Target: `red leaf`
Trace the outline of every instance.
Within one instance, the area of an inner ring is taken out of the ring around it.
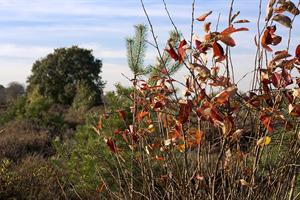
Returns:
[[[281,86],[281,79],[282,77],[280,73],[276,72],[274,72],[271,77],[271,81],[273,85],[277,88],[280,88]]]
[[[173,58],[176,62],[179,58],[179,57],[177,53],[175,51],[171,44],[169,44],[169,49],[165,49],[169,54],[171,58]]]
[[[282,72],[282,76],[284,80],[283,87],[285,87],[293,83],[292,77],[290,73],[289,74],[288,70],[284,69]]]
[[[201,41],[197,40],[195,40],[196,47],[200,52],[201,53],[207,54],[206,53],[206,52],[210,46],[208,45],[204,45]]]
[[[109,138],[110,139],[107,139],[106,143],[110,150],[114,153],[118,152],[117,151],[117,149],[115,143],[113,139]]]
[[[210,11],[202,15],[197,18],[198,21],[205,21],[206,18],[211,14],[212,14],[212,11]]]
[[[114,131],[115,136],[116,135],[119,135],[121,132],[122,131],[118,129]]]
[[[225,58],[224,50],[223,49],[221,45],[216,42],[214,42],[213,45],[213,57],[216,58],[216,61],[219,62],[223,61]]]

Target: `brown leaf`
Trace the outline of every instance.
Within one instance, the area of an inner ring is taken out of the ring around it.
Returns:
[[[246,19],[241,19],[243,20],[238,20],[233,23],[249,23],[250,21]]]
[[[212,11],[210,11],[202,15],[197,18],[198,21],[205,21],[206,18],[211,14],[212,14]]]
[[[263,47],[264,48],[268,51],[270,52],[274,51],[267,45],[270,45],[272,42],[272,37],[269,31],[270,30],[265,30],[263,35],[262,38],[261,43]]]
[[[276,62],[283,59],[287,58],[291,56],[286,50],[282,50],[284,51],[279,51],[275,52],[275,56],[272,61],[272,62]]]
[[[182,124],[186,123],[188,121],[190,114],[190,113],[192,110],[192,108],[193,104],[191,100],[187,100],[186,102],[180,102],[180,110],[179,112],[178,121]]]
[[[211,22],[207,22],[209,23],[205,23],[204,26],[204,30],[206,33],[210,32]]]
[[[235,42],[231,36],[227,35],[220,35],[220,38],[219,39],[224,43],[229,46],[234,47],[236,45]]]
[[[272,43],[270,43],[274,46],[278,45],[282,40],[282,37],[277,35],[273,35],[272,38]]]
[[[124,121],[126,118],[126,114],[125,110],[120,110],[118,111],[120,118],[122,118]]]
[[[298,8],[297,7],[293,2],[289,1],[280,1],[277,3],[282,4],[277,8],[275,10],[276,13],[281,13],[285,11],[287,11],[294,15],[298,15],[300,13]]]
[[[293,105],[294,104],[289,104],[288,111],[289,109],[289,114],[292,116],[299,117],[300,115],[300,105],[299,104]]]
[[[275,21],[279,23],[284,26],[289,27],[287,28],[292,28],[292,20],[287,16],[280,14],[278,14],[274,16],[273,19]]]

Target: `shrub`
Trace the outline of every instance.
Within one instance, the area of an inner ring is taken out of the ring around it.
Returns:
[[[66,199],[63,186],[58,182],[58,175],[49,162],[40,156],[32,155],[30,156],[25,156],[18,164],[14,164],[6,159],[0,159],[0,199]]]
[[[51,139],[48,131],[40,128],[27,121],[19,121],[17,120],[6,125],[1,135],[0,140],[0,159],[8,158],[9,160],[16,161],[20,160],[27,155],[38,154],[45,156],[50,156],[53,152],[51,146]]]

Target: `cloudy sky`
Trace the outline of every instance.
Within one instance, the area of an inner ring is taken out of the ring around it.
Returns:
[[[103,79],[107,81],[106,90],[112,90],[114,83],[120,82],[128,86],[128,82],[120,73],[131,76],[127,66],[125,43],[125,38],[132,36],[134,31],[133,26],[142,23],[147,24],[146,19],[139,0],[0,0],[0,84],[6,85],[13,80],[25,84],[27,78],[30,74],[31,68],[34,61],[43,57],[52,52],[54,48],[65,47],[76,45],[94,50],[94,56],[103,60]],[[254,38],[256,21],[259,0],[236,0],[235,11],[241,11],[240,19],[248,18],[252,22],[244,25],[252,30],[248,32],[237,33],[234,37],[238,46],[232,50],[237,79],[253,69],[253,58],[255,54]],[[161,48],[163,48],[169,32],[172,28],[163,7],[162,0],[144,0],[147,9],[151,18]],[[166,0],[172,16],[176,24],[183,34],[188,38],[191,18],[191,6],[192,0]],[[209,19],[216,25],[219,12],[221,16],[221,24],[227,20],[229,0],[196,0],[196,16],[208,10],[212,10],[213,14]],[[155,50],[149,45],[147,52],[146,62],[150,64],[154,62]],[[292,49],[300,42],[300,29],[296,28],[293,32]],[[201,23],[195,23],[195,30],[199,35],[203,34]],[[280,35],[287,35],[288,29],[278,25]],[[247,90],[247,79],[240,85]],[[294,26],[299,27],[300,21],[296,19]],[[265,9],[263,9],[263,17],[265,14]],[[282,44],[287,43],[286,38]],[[182,75],[179,71],[178,78]],[[262,2],[266,6],[266,0]],[[220,26],[221,30],[226,26]]]

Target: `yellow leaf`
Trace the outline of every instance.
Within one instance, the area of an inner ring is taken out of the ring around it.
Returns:
[[[258,146],[262,146],[269,145],[271,141],[271,137],[267,136],[260,138],[257,142],[257,144]]]
[[[183,153],[185,149],[185,145],[183,144],[179,144],[177,147],[180,152]]]
[[[152,124],[151,123],[148,127],[149,132],[153,133],[154,131],[155,133],[155,126]]]

